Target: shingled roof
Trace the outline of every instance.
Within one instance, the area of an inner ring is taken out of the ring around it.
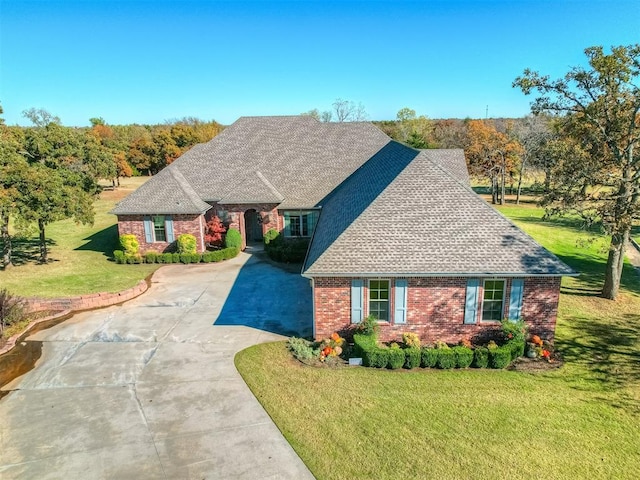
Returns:
[[[309,116],[284,116],[280,117],[242,117],[209,142],[192,148],[120,203],[112,212],[118,214],[139,213],[147,204],[155,209],[172,208],[174,203],[167,198],[166,172],[178,171],[198,198],[204,202],[235,203],[276,203],[281,209],[293,208],[298,209],[313,208],[341,182],[391,140],[370,122],[322,123]],[[187,195],[182,188],[175,195]]]
[[[178,169],[165,168],[134,192],[118,203],[111,213],[116,214],[201,214],[212,208],[207,202],[202,201]]]
[[[468,176],[449,170],[452,158],[444,151],[419,151],[392,141],[335,190],[323,206],[303,270],[304,276],[482,276],[489,275],[520,276],[542,275],[547,276],[575,275],[574,271],[538,244],[471,190],[468,185]]]

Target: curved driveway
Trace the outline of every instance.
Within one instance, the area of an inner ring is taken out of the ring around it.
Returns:
[[[163,267],[154,275],[152,287],[145,294],[120,306],[79,314],[56,327],[37,333],[29,339],[43,341],[43,354],[35,369],[3,388],[15,390],[0,401],[0,478],[222,479],[300,479],[313,478],[240,377],[232,361],[236,352],[255,344],[284,338],[276,333],[310,334],[311,318],[311,295],[308,281],[244,253],[235,259],[219,264]]]

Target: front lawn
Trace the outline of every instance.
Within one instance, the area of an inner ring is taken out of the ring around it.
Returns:
[[[521,478],[525,479],[636,478],[640,465],[640,368],[640,282],[633,269],[626,267],[620,297],[615,303],[597,297],[608,242],[596,232],[585,232],[578,223],[565,220],[552,223],[541,222],[542,211],[531,205],[501,207],[501,210],[541,243],[583,274],[579,278],[563,280],[556,348],[564,355],[565,365],[559,369],[537,374],[491,370],[441,371],[435,370],[389,371],[360,368],[324,369],[305,366],[292,359],[283,343],[258,345],[237,354],[235,363],[248,384],[305,463],[319,479],[360,478]]]
[[[93,226],[77,225],[71,220],[60,221],[47,226],[46,233],[50,249],[49,255],[50,263],[41,266],[37,262],[38,253],[37,232],[31,237],[14,241],[14,261],[16,266],[0,272],[0,285],[15,295],[53,297],[80,295],[104,291],[115,292],[131,287],[157,269],[160,265],[117,265],[108,259],[117,245],[117,233],[116,216],[107,213],[114,207],[115,203],[131,192],[145,181],[148,177],[138,177],[127,179],[121,179],[121,187],[116,190],[105,190],[95,204],[95,222]]]

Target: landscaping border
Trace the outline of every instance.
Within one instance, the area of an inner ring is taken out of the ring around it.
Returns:
[[[56,311],[55,314],[34,320],[28,324],[24,330],[10,337],[0,349],[0,355],[7,353],[13,349],[18,341],[30,332],[36,325],[79,312],[86,310],[91,310],[120,304],[132,299],[142,294],[147,291],[150,285],[149,279],[138,282],[135,286],[120,292],[113,293],[103,292],[73,297],[57,298],[43,298],[33,297],[25,299],[27,313],[34,313],[44,311]]]

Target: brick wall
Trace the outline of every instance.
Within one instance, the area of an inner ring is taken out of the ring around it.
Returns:
[[[463,324],[465,307],[467,278],[460,277],[446,278],[409,278],[407,297],[407,324],[381,323],[380,338],[385,341],[401,340],[402,332],[413,332],[419,335],[425,344],[438,340],[456,343],[464,337],[480,343],[493,332],[501,329],[498,322],[480,322],[481,308],[478,308],[477,324]],[[317,338],[325,338],[335,331],[345,331],[352,327],[350,322],[351,310],[351,278],[314,278],[315,328]],[[522,317],[529,326],[531,332],[552,341],[554,334],[560,286],[560,278],[526,278],[524,284]],[[504,317],[508,316],[509,296],[511,281],[507,278],[504,308]],[[367,313],[367,283],[365,280],[364,297],[365,317]],[[390,294],[390,311],[393,315],[393,281]]]
[[[167,242],[163,242],[147,243],[144,228],[144,215],[118,215],[118,231],[119,235],[126,234],[135,234],[140,245],[139,250],[142,254],[148,251],[165,252],[173,246]],[[197,251],[201,252],[205,251],[204,235],[206,223],[203,215],[192,214],[188,215],[180,214],[182,215],[171,215],[173,222],[174,234],[175,238],[182,234],[191,234],[195,236],[197,240]]]
[[[114,293],[104,292],[74,297],[60,298],[26,298],[26,307],[27,311],[32,312],[52,310],[55,311],[69,310],[76,311],[103,307],[118,304],[134,298],[143,293],[147,290],[148,286],[147,282],[142,280],[135,286],[129,289],[119,292]]]
[[[262,220],[261,226],[263,234],[270,229],[274,228],[281,232],[283,228],[283,218],[278,215],[277,204],[223,204],[219,205],[214,203],[210,215],[217,215],[219,210],[223,210],[228,214],[225,222],[225,226],[239,230],[242,237],[242,249],[246,248],[246,230],[244,214],[249,210],[255,210],[260,216]]]

